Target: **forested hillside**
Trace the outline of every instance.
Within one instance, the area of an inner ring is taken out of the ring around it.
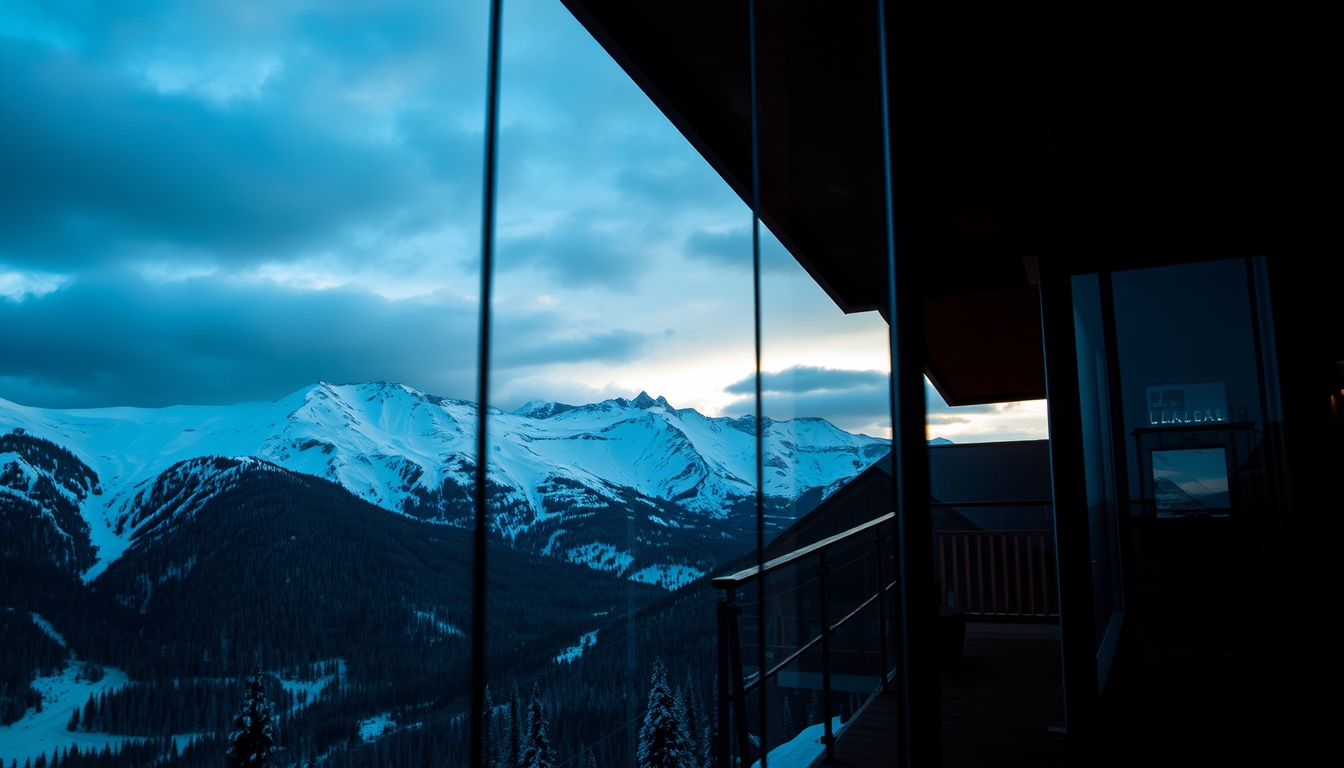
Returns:
[[[470,532],[398,516],[358,498],[338,485],[259,461],[215,458],[184,463],[165,473],[184,487],[159,487],[164,498],[185,499],[188,489],[210,488],[192,503],[163,504],[141,527],[127,552],[87,586],[51,564],[39,570],[6,558],[0,593],[8,603],[0,628],[6,641],[2,701],[9,721],[37,702],[27,683],[63,668],[68,657],[124,670],[134,682],[96,700],[76,702],[80,731],[156,738],[172,734],[219,738],[236,702],[239,678],[256,664],[276,678],[275,695],[284,740],[321,752],[359,740],[359,722],[387,712],[414,712],[442,719],[462,709],[467,688],[471,581]],[[667,593],[656,587],[617,579],[587,567],[520,552],[497,540],[491,548],[489,637],[493,671],[509,678],[548,669],[562,650],[603,625]],[[48,618],[69,648],[63,648],[31,620],[32,611]]]

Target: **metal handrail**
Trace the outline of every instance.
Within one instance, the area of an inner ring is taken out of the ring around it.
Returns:
[[[763,567],[754,566],[730,575],[712,579],[712,586],[717,589],[725,589],[736,588],[761,576],[833,545],[839,542],[877,527],[884,523],[894,519],[894,513],[888,513],[868,522],[781,556],[765,563]]]
[[[766,562],[763,568],[754,566],[730,575],[714,578],[711,583],[716,589],[726,589],[732,586],[739,586],[776,569],[850,537],[879,526],[883,523],[894,519],[895,513],[888,513],[873,520]],[[929,506],[935,508],[949,508],[1049,506],[1053,504],[1052,499],[1038,500],[988,501],[946,502],[931,500]]]
[[[763,567],[753,567],[711,581],[715,588],[724,590],[724,600],[719,602],[719,669],[720,731],[718,749],[721,765],[728,765],[732,738],[730,731],[730,710],[736,714],[737,734],[741,756],[746,758],[751,748],[745,721],[746,695],[763,684],[820,643],[822,656],[822,719],[824,734],[822,738],[828,759],[834,759],[834,736],[831,719],[831,702],[830,639],[835,632],[876,602],[879,612],[880,688],[887,691],[889,676],[886,636],[886,605],[880,598],[896,587],[896,581],[886,581],[881,570],[883,535],[877,530],[885,523],[894,521],[895,513],[888,513],[865,523],[794,551],[765,563]],[[769,669],[759,670],[749,678],[744,678],[738,621],[741,609],[736,603],[736,594],[739,587],[814,554],[818,557],[817,571],[820,602],[821,632]],[[875,592],[841,619],[832,624],[829,615],[827,548],[869,532],[875,532],[872,542],[877,551],[877,582]],[[768,748],[763,739],[761,749]]]
[[[823,635],[819,634],[805,643],[768,670],[763,676],[758,672],[747,678],[744,678],[743,693],[748,693],[764,680],[774,676],[785,667],[822,641]],[[881,595],[875,593],[847,615],[829,627],[829,632],[832,634],[851,619],[859,614],[876,600]],[[882,593],[889,591],[897,584],[893,581],[885,586]]]
[[[935,508],[976,507],[1016,507],[1039,506],[1053,506],[1053,500],[1047,499],[1043,500],[992,501],[956,502],[931,501],[930,506]]]

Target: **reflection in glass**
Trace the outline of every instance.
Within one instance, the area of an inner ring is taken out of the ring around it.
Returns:
[[[1152,452],[1153,472],[1157,510],[1160,517],[1183,513],[1201,512],[1226,514],[1230,506],[1227,477],[1227,462],[1225,450],[1221,448],[1157,450]]]

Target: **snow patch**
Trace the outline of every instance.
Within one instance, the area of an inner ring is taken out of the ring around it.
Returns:
[[[768,764],[777,768],[809,768],[824,754],[825,748],[821,743],[821,739],[824,735],[824,724],[819,723],[806,727],[794,738],[770,750]],[[838,716],[832,718],[832,732],[837,736],[843,729]],[[762,764],[758,761],[753,764],[753,768],[758,768]]]
[[[554,658],[557,663],[569,663],[581,658],[585,651],[595,645],[598,634],[597,630],[584,634],[580,639],[578,644],[565,649],[565,650]]]
[[[51,623],[36,613],[31,613],[33,620],[43,631],[63,648],[68,648],[66,641],[60,633],[56,631]]]
[[[32,687],[42,696],[43,708],[40,713],[33,708],[28,709],[22,718],[7,726],[0,727],[0,754],[6,761],[35,759],[42,754],[52,755],[55,749],[67,749],[76,744],[82,753],[91,750],[100,751],[104,746],[144,740],[139,737],[79,731],[68,731],[67,727],[74,709],[83,707],[91,695],[99,695],[119,688],[128,682],[128,674],[118,669],[103,666],[103,676],[98,682],[90,682],[82,672],[83,664],[73,659],[56,675],[36,678]]]
[[[566,533],[565,529],[562,528],[555,531],[551,534],[545,547],[541,551],[542,556],[550,556],[552,553],[552,549],[559,537]]]
[[[599,542],[595,542],[570,549],[565,554],[565,558],[568,562],[582,564],[596,570],[614,572],[618,575],[623,575],[626,570],[634,561],[633,554],[618,549],[612,545]]]
[[[642,568],[626,577],[633,581],[655,585],[670,590],[674,590],[702,576],[705,572],[690,566],[673,564],[660,564]]]
[[[466,636],[461,628],[457,627],[449,622],[437,617],[435,613],[431,611],[416,610],[414,613],[417,623],[421,625],[426,625],[433,628],[440,634],[446,636]]]
[[[370,718],[359,721],[359,733],[362,741],[371,741],[395,729],[396,723],[391,712],[385,712]]]
[[[326,662],[319,662],[311,666],[315,667],[321,664],[335,662],[336,672],[308,681],[304,681],[297,678],[275,677],[280,686],[294,697],[294,703],[288,714],[293,714],[320,700],[330,684],[345,676],[345,660],[340,658]]]

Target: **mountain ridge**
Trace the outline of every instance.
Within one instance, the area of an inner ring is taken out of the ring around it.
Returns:
[[[157,408],[39,409],[0,400],[0,434],[21,430],[73,453],[101,479],[102,494],[88,496],[80,506],[99,559],[83,575],[90,580],[119,557],[155,510],[146,507],[162,474],[182,461],[253,458],[290,470],[336,482],[360,498],[395,513],[463,528],[471,525],[477,404],[433,395],[397,383],[339,384],[320,382],[267,403]],[[589,554],[602,551],[604,562],[625,562],[624,577],[658,580],[669,588],[705,572],[737,543],[745,547],[751,534],[744,505],[755,497],[755,418],[709,417],[642,392],[633,399],[615,398],[581,406],[535,400],[511,413],[489,407],[492,529],[516,547],[598,567]],[[887,451],[888,441],[844,432],[822,419],[803,418],[786,421],[765,420],[767,503],[782,510],[856,475]]]

